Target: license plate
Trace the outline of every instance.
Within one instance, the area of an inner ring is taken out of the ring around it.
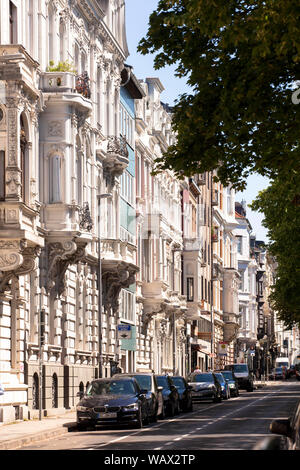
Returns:
[[[104,419],[117,418],[117,413],[115,412],[108,412],[106,413],[98,413],[98,419]]]

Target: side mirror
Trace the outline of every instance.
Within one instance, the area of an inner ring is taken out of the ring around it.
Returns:
[[[162,386],[158,386],[157,388],[158,392],[162,392],[163,391],[163,387]]]
[[[288,419],[284,419],[280,420],[273,420],[270,426],[270,432],[274,434],[279,434],[288,437],[292,437],[292,430],[290,426],[290,420]]]

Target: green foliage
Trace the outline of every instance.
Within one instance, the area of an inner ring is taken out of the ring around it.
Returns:
[[[266,190],[260,192],[256,199],[251,206],[253,210],[256,210],[264,213],[264,220],[263,224],[268,230],[268,234],[271,241],[268,247],[269,252],[274,256],[278,265],[277,270],[277,276],[273,292],[270,298],[271,303],[280,318],[289,329],[296,324],[300,325],[300,177],[299,172],[291,171],[288,179],[276,178]]]
[[[47,72],[69,72],[77,74],[77,72],[72,63],[70,63],[67,61],[62,62],[61,60],[58,64],[58,65],[55,66],[53,61],[51,61],[50,60],[49,65],[47,68]]]
[[[155,53],[155,69],[176,63],[176,76],[186,77],[194,93],[181,95],[174,106],[173,127],[177,135],[177,141],[157,162],[157,170],[172,169],[178,176],[217,170],[218,178],[225,184],[232,183],[236,189],[243,189],[248,175],[253,172],[273,178],[282,173],[288,174],[291,168],[299,167],[299,143],[300,107],[291,102],[291,86],[300,76],[300,4],[298,0],[160,0],[157,10],[150,15],[148,34],[140,42],[138,49],[142,54]]]

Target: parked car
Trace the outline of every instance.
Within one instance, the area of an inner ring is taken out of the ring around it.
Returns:
[[[159,387],[162,387],[162,392],[164,403],[164,415],[172,417],[180,412],[179,395],[176,387],[173,382],[171,377],[167,375],[156,375],[157,383]]]
[[[146,397],[149,418],[154,422],[156,422],[158,418],[164,418],[164,407],[163,402],[162,387],[158,387],[157,380],[154,374],[150,372],[148,373],[140,373],[132,373],[118,374],[114,375],[114,378],[132,377],[136,379],[139,385],[143,390],[147,390]]]
[[[216,376],[221,386],[222,392],[222,398],[226,400],[230,398],[230,392],[229,385],[221,371],[214,371],[214,373]]]
[[[186,381],[184,377],[180,376],[172,376],[172,380],[179,394],[179,398],[180,408],[183,411],[192,411],[193,409],[192,392],[192,388]]]
[[[254,388],[254,379],[253,374],[249,369],[248,365],[244,363],[237,363],[235,364],[227,365],[223,368],[226,370],[231,370],[233,373],[238,382],[239,389],[244,389],[250,392],[253,392]]]
[[[279,379],[280,380],[285,380],[286,378],[286,371],[284,367],[277,367],[275,368],[274,368],[269,376],[270,379],[275,380]]]
[[[78,430],[84,430],[90,427],[94,427],[99,424],[134,424],[136,428],[141,428],[144,422],[148,422],[148,410],[146,398],[146,390],[141,389],[136,379],[132,378],[114,378],[98,379],[91,382],[85,394],[79,391],[80,400],[76,408]]]
[[[192,397],[193,401],[212,399],[213,402],[222,402],[222,391],[221,386],[214,373],[210,372],[206,372],[204,373],[194,373],[190,375],[187,379],[188,383],[192,388]]]
[[[228,384],[231,398],[232,396],[236,397],[239,396],[239,392],[238,383],[237,379],[235,378],[231,370],[222,370],[217,372],[221,372]]]

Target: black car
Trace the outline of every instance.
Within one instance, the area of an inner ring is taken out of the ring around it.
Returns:
[[[233,371],[227,370],[226,370],[215,371],[217,372],[221,372],[228,384],[230,393],[230,396],[238,397],[239,395],[238,383],[232,372]]]
[[[144,422],[148,421],[148,411],[146,399],[147,390],[142,390],[134,378],[114,378],[96,379],[89,386],[85,395],[81,394],[81,399],[76,408],[77,418],[77,427],[81,430],[101,424],[111,424],[115,423],[120,424],[134,424],[136,428],[141,428]]]
[[[189,384],[192,388],[192,395],[193,401],[212,399],[213,402],[222,402],[222,391],[221,386],[214,373],[210,372],[205,372],[203,373],[194,373],[189,376],[187,380]]]
[[[253,392],[254,388],[254,377],[252,371],[250,371],[248,365],[244,363],[234,363],[236,364],[227,365],[223,368],[226,370],[231,370],[233,373],[238,382],[239,388],[240,389],[244,389],[248,391],[249,392]]]
[[[182,411],[192,411],[193,409],[192,392],[192,388],[186,381],[184,377],[178,376],[172,376],[172,380],[179,394],[179,399],[180,407]]]
[[[141,389],[147,390],[146,396],[146,400],[148,409],[148,416],[153,422],[157,422],[157,418],[164,418],[164,409],[163,402],[162,387],[158,386],[156,378],[154,374],[149,372],[150,373],[135,372],[137,373],[132,373],[118,374],[114,375],[114,378],[119,378],[132,377],[136,379]]]
[[[170,416],[172,417],[180,412],[179,395],[176,387],[173,382],[171,377],[167,375],[156,375],[157,383],[159,387],[162,387],[162,391],[164,403],[164,412],[166,416]]]

